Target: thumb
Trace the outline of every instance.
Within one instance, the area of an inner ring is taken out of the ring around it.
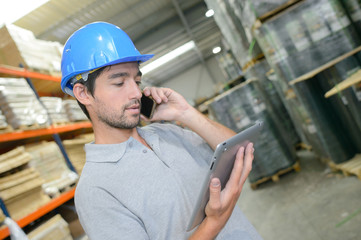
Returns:
[[[220,202],[221,194],[221,184],[219,179],[217,178],[213,178],[211,181],[210,188],[209,186],[210,192],[210,199],[208,203],[209,207],[214,210],[216,210],[220,208],[221,206],[221,200]]]

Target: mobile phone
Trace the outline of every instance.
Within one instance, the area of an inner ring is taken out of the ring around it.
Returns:
[[[149,119],[151,119],[153,116],[155,110],[156,104],[156,103],[153,98],[146,96],[143,94],[142,93],[141,102],[141,114],[142,114]]]

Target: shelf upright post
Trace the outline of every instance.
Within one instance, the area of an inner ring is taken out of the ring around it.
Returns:
[[[76,173],[77,173],[76,169],[75,168],[71,162],[67,154],[63,145],[60,137],[59,134],[55,133],[53,134],[52,135],[54,140],[57,144],[66,162],[66,163],[70,170]],[[40,98],[30,78],[27,77],[25,78],[28,84],[33,91],[36,97],[40,103],[44,108],[46,111],[48,117],[48,121],[51,126],[52,126],[53,123],[49,113],[45,105]],[[23,68],[23,65],[22,64],[18,65],[22,68]]]
[[[6,217],[10,217],[10,215],[4,203],[4,202],[0,196],[0,207],[2,211]]]

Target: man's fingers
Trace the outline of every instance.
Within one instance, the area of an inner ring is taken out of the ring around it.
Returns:
[[[252,168],[253,158],[254,160],[254,154],[253,156],[254,150],[253,143],[249,143],[246,148],[244,160],[241,178],[240,180],[240,184],[243,185],[247,178]]]
[[[208,203],[208,207],[213,210],[219,210],[221,207],[221,184],[219,179],[217,178],[213,178],[212,180],[211,178],[211,183],[209,187],[210,191],[210,198]]]
[[[228,188],[231,187],[238,187],[241,177],[243,165],[244,151],[244,147],[241,147],[238,151],[236,157],[232,171],[228,182],[227,183],[226,187]]]
[[[144,88],[143,93],[147,96],[152,96],[152,98],[157,102],[155,103],[159,104],[163,102],[168,102],[168,98],[166,92],[167,90],[163,88],[149,87],[151,88],[148,87]]]

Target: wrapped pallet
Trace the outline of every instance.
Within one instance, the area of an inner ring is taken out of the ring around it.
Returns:
[[[69,120],[65,110],[63,106],[62,99],[57,97],[41,97],[40,99],[46,108],[52,123],[54,124],[65,123],[69,122]]]
[[[63,105],[70,121],[74,122],[79,121],[83,121],[88,120],[88,119],[79,106],[76,100],[68,99],[63,101]]]
[[[62,46],[60,43],[41,40],[35,38],[32,32],[10,24],[8,25],[4,25],[0,30],[0,63],[12,66],[19,67],[20,64],[27,68],[49,72],[60,72],[60,66],[62,50]]]
[[[58,214],[48,220],[32,231],[27,235],[29,239],[30,240],[71,240],[73,239],[70,233],[69,227],[67,222],[61,217],[62,216]]]
[[[45,180],[41,178],[39,173],[34,168],[29,168],[28,163],[32,159],[30,154],[25,151],[24,147],[19,147],[4,154],[0,155],[0,196],[4,202],[7,209],[11,217],[15,220],[17,220],[27,215],[47,203],[51,199],[42,192],[42,185]]]
[[[294,164],[296,160],[295,149],[289,148],[287,143],[288,139],[280,133],[275,122],[266,106],[265,102],[255,88],[255,81],[249,80],[219,95],[214,99],[207,103],[211,115],[219,122],[237,132],[239,132],[251,125],[258,120],[263,120],[264,126],[260,136],[255,143],[255,158],[249,178],[251,184],[264,177],[269,177],[282,169],[288,168]]]
[[[41,104],[37,98],[32,90],[27,83],[25,79],[21,78],[0,78],[0,108],[2,112],[5,116],[8,123],[15,129],[23,127],[43,127],[47,126],[48,118],[46,110]]]
[[[275,16],[264,23],[254,31],[255,36],[270,64],[274,68],[278,68],[286,80],[290,81],[307,73],[352,50],[361,44],[359,36],[355,28],[352,24],[340,2],[336,0],[321,0],[317,1],[307,0]]]
[[[230,5],[230,1],[206,0],[206,3],[209,8],[214,10],[214,18],[225,39],[233,53],[234,56],[242,68],[249,62],[254,59],[259,57],[259,55],[262,55],[261,50],[256,42],[252,43],[252,37],[249,31],[243,27],[240,20],[236,15],[235,9]],[[252,51],[248,50],[252,47]]]

